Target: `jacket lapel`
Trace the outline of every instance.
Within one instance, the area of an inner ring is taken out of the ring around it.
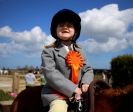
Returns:
[[[65,48],[61,45],[57,48],[54,49],[58,52],[58,55],[64,58],[66,57],[67,52]]]
[[[80,52],[81,50],[81,48],[79,47],[73,46],[73,50],[74,48],[75,50]]]

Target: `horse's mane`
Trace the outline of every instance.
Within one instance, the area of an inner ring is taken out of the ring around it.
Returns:
[[[105,81],[101,80],[95,80],[91,82],[89,90],[90,93],[95,92],[97,94],[103,94],[111,97],[112,96],[126,95],[127,94],[130,92],[133,92],[133,84],[132,84],[122,87],[117,88],[113,88],[106,83]]]
[[[99,94],[103,94],[110,97],[120,96],[128,94],[132,92],[133,94],[133,84],[129,85],[128,85],[124,87],[119,88],[121,87],[117,88],[114,88],[104,89],[99,92]]]

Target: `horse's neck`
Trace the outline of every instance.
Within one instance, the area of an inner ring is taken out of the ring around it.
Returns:
[[[97,105],[98,101],[96,100],[98,100],[96,96],[97,93],[103,89],[105,89],[110,88],[108,84],[103,81],[99,80],[96,80],[92,81],[92,83],[90,85],[88,92],[87,98],[85,98],[89,100],[87,102],[89,103],[87,104],[88,106],[87,112],[94,112],[94,108],[95,110],[95,112],[105,112],[103,111],[97,111],[99,110],[95,107],[99,105]],[[106,103],[105,104],[109,101],[106,99],[105,100]],[[101,98],[100,102],[102,100]],[[108,112],[107,110],[106,112]],[[111,112],[110,110],[109,112]]]
[[[100,95],[100,94],[96,96],[95,99],[95,107],[96,111],[94,112],[112,112],[112,110],[113,112],[112,107],[109,97],[102,95]]]

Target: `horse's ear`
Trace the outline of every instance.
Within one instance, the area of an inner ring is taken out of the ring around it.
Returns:
[[[89,88],[90,86],[90,91],[94,91],[97,92],[104,89],[108,89],[111,88],[105,81],[101,80],[93,80],[90,84]]]
[[[102,89],[107,89],[111,88],[109,85],[109,84],[102,80],[97,80],[95,84],[97,86],[101,88]]]

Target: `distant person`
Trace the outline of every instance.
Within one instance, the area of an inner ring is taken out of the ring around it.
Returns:
[[[32,87],[35,86],[36,78],[34,74],[33,75],[33,70],[30,69],[26,75],[25,76],[26,88]]]

